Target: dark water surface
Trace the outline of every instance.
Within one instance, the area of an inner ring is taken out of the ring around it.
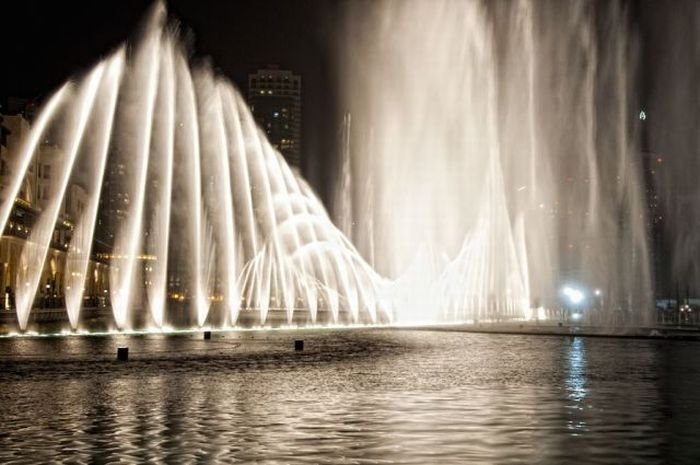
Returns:
[[[197,335],[174,336],[25,338],[0,340],[0,463],[43,463],[61,460],[82,463],[132,462],[394,463],[700,463],[700,344],[693,342],[556,337],[484,335],[454,332],[358,329],[229,333],[215,334],[210,342]],[[122,363],[114,361],[117,345],[129,344],[131,361]],[[293,339],[305,338],[305,352],[293,352]]]

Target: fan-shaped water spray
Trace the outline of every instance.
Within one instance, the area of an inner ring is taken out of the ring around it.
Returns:
[[[17,309],[20,328],[26,328],[65,191],[79,157],[87,158],[92,169],[87,177],[89,202],[75,228],[67,256],[66,303],[72,328],[77,326],[105,171],[110,159],[123,170],[123,197],[128,208],[119,224],[110,257],[110,299],[116,325],[122,329],[131,325],[133,308],[148,308],[153,325],[163,326],[168,308],[168,272],[175,255],[187,262],[191,309],[198,325],[205,325],[211,305],[220,301],[230,323],[235,324],[241,310],[257,314],[259,324],[265,324],[271,309],[283,311],[287,323],[294,321],[295,313],[304,312],[303,321],[316,322],[320,309],[328,314],[328,321],[337,322],[342,312],[350,322],[376,322],[377,314],[374,295],[383,282],[336,229],[310,189],[290,168],[264,137],[235,88],[205,67],[191,69],[172,32],[165,24],[165,8],[158,3],[129,61],[121,50],[101,62],[76,83],[65,85],[51,98],[35,124],[19,160],[19,175],[1,208],[3,227],[40,138],[48,130],[58,131],[67,148],[58,176],[59,182],[23,250],[22,267],[17,277]],[[187,223],[181,232],[170,230],[174,212]],[[361,313],[360,302],[372,309]],[[69,123],[56,126],[61,117]],[[173,204],[173,199],[184,200],[184,204]],[[179,162],[188,169],[175,169]]]

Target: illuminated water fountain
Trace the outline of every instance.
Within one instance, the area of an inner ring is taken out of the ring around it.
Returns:
[[[434,0],[382,1],[349,5],[343,46],[346,107],[352,116],[351,163],[341,162],[343,186],[352,186],[353,209],[347,207],[347,194],[337,196],[334,212],[361,211],[361,226],[353,230],[353,241],[381,274],[395,280],[386,292],[398,306],[398,318],[410,321],[487,321],[553,315],[570,303],[559,291],[568,285],[586,289],[587,322],[600,325],[649,323],[653,308],[642,163],[635,123],[635,35],[623,2],[542,2],[526,0],[507,2]]]
[[[21,254],[21,268],[16,278],[16,298],[18,321],[22,330],[27,326],[62,201],[77,162],[90,167],[85,183],[89,201],[77,223],[68,250],[65,289],[67,311],[72,328],[77,328],[104,178],[110,158],[125,170],[123,190],[128,207],[116,233],[110,264],[110,298],[116,326],[123,329],[132,325],[132,309],[148,309],[154,326],[163,326],[168,308],[167,288],[169,265],[176,258],[187,263],[191,310],[200,326],[205,324],[212,304],[223,305],[229,324],[236,324],[241,309],[255,312],[261,325],[266,323],[270,309],[283,310],[287,324],[292,322],[296,311],[305,313],[307,322],[316,323],[320,309],[329,314],[328,322],[376,322],[379,310],[375,295],[384,282],[362,258],[332,222],[310,188],[294,173],[262,134],[237,90],[206,67],[191,68],[173,32],[165,26],[165,7],[156,4],[139,44],[128,57],[121,48],[76,81],[65,84],[46,103],[12,169],[17,175],[1,207],[0,228],[5,226],[24,177],[42,137],[51,130],[66,149],[48,207],[42,211]],[[177,230],[170,227],[180,217]]]
[[[66,188],[78,165],[89,167],[85,181],[89,202],[77,222],[67,255],[66,304],[72,328],[77,326],[106,172],[111,163],[123,168],[125,206],[110,255],[110,299],[117,327],[130,327],[134,309],[147,309],[156,327],[166,323],[169,307],[167,288],[173,262],[188,284],[188,307],[199,327],[208,323],[212,307],[223,308],[229,325],[252,311],[263,325],[274,310],[289,324],[302,312],[307,322],[482,322],[563,316],[560,289],[596,289],[606,297],[590,308],[597,324],[646,323],[651,305],[651,285],[641,170],[631,118],[634,45],[621,2],[492,2],[435,0],[352,4],[348,8],[348,34],[344,50],[347,99],[336,201],[337,228],[314,193],[265,138],[237,90],[206,66],[191,67],[172,30],[165,25],[165,9],[157,4],[137,46],[128,55],[121,49],[48,98],[11,170],[17,175],[0,208],[0,226],[4,227],[41,138],[51,131],[66,149],[48,207],[43,210],[23,251],[16,286],[18,320],[26,328]]]

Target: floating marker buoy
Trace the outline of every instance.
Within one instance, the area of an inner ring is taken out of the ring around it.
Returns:
[[[128,347],[118,347],[117,350],[117,360],[120,361],[127,361],[128,359]]]

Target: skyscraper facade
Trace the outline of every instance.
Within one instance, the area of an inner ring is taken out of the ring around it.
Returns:
[[[249,75],[248,84],[248,101],[256,121],[266,134],[270,142],[284,157],[292,167],[300,168],[301,159],[301,76],[294,74],[290,71],[270,67]]]

